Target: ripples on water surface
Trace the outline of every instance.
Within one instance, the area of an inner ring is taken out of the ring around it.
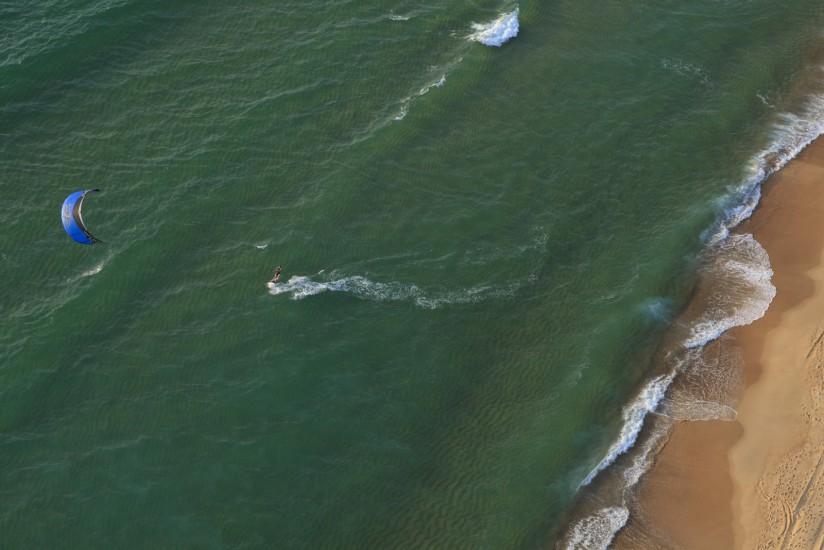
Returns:
[[[0,233],[0,497],[1,547],[95,546],[488,547],[604,546],[630,516],[622,491],[636,483],[657,443],[641,426],[665,429],[668,418],[730,417],[736,359],[703,345],[728,327],[758,317],[770,299],[769,266],[754,240],[728,238],[726,227],[751,212],[761,180],[821,132],[818,38],[824,13],[812,0],[791,10],[777,2],[697,2],[687,10],[636,2],[610,4],[475,2],[428,6],[320,1],[243,4],[95,1],[0,4],[0,140],[3,229]],[[57,210],[69,192],[102,188],[83,208],[84,221],[104,244],[88,248],[68,242]],[[719,309],[678,316],[702,272],[723,281]],[[285,268],[282,287],[264,287],[278,263]],[[676,354],[661,362],[661,345]]]

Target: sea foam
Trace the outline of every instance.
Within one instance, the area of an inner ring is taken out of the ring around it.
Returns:
[[[513,12],[504,14],[493,21],[485,24],[474,24],[473,28],[475,31],[469,38],[485,45],[499,47],[517,35],[519,31],[519,10],[517,7]]]
[[[491,298],[512,296],[519,287],[526,283],[515,281],[507,286],[485,285],[455,290],[424,290],[413,284],[406,284],[395,282],[384,283],[372,281],[362,276],[350,276],[324,281],[316,281],[306,276],[292,276],[288,281],[280,283],[267,283],[272,295],[289,294],[295,301],[326,292],[344,292],[361,299],[380,302],[412,301],[415,305],[427,309],[436,309],[450,305],[477,303]]]
[[[685,342],[685,347],[690,348],[703,345],[717,338],[732,327],[746,325],[763,316],[775,295],[776,289],[771,283],[772,271],[767,253],[751,234],[731,235],[723,241],[711,247],[708,253],[708,261],[704,271],[705,286],[711,287],[706,296],[706,311],[691,324],[690,333]]]
[[[760,200],[760,187],[766,178],[778,171],[814,140],[824,133],[824,95],[815,95],[810,97],[800,109],[795,112],[784,112],[777,115],[777,120],[770,133],[770,144],[753,156],[747,167],[747,171],[740,185],[729,195],[723,199],[726,203],[725,213],[719,227],[713,228],[713,235],[707,240],[711,242],[722,240],[729,234],[729,229],[735,227],[750,216]]]
[[[707,308],[689,327],[689,335],[684,342],[685,353],[671,375],[655,377],[623,411],[624,424],[619,435],[597,467],[593,469],[579,487],[589,484],[601,470],[608,468],[616,459],[634,446],[648,413],[655,412],[660,420],[733,420],[736,416],[734,395],[739,384],[741,358],[732,356],[735,351],[714,344],[730,328],[751,323],[764,315],[775,294],[775,288],[771,283],[772,271],[767,253],[752,235],[733,234],[730,230],[749,218],[760,201],[761,184],[772,174],[778,171],[815,139],[824,134],[824,95],[813,95],[798,111],[781,113],[771,132],[769,145],[754,155],[739,185],[730,189],[720,204],[723,214],[716,225],[703,236],[706,244],[704,277],[708,279]],[[626,525],[630,514],[624,501],[600,509],[571,525],[565,549],[607,548],[618,531]],[[661,436],[656,431],[624,469],[624,489],[632,489],[646,472]],[[688,71],[690,67],[679,66],[673,68]],[[696,76],[703,77],[702,73],[696,70]]]
[[[405,97],[402,99],[399,113],[395,115],[394,120],[397,121],[403,120],[407,114],[410,106],[414,99],[428,93],[433,88],[439,88],[443,86],[446,80],[446,75],[442,74],[439,79],[424,86],[413,94]]]
[[[86,277],[91,276],[97,274],[101,272],[104,266],[104,262],[100,262],[95,266],[93,268],[82,273],[82,277]]]
[[[656,411],[676,376],[674,372],[668,375],[662,375],[650,380],[633,401],[622,410],[623,424],[618,438],[611,446],[602,460],[578,486],[581,487],[590,484],[598,473],[610,466],[618,457],[627,452],[634,446],[648,414]],[[625,526],[631,513],[624,502],[605,507],[572,524],[568,532],[564,549],[571,550],[607,549],[618,531]],[[646,442],[642,453],[634,457],[632,462],[624,473],[625,487],[630,488],[636,484],[649,467],[649,456],[660,434]]]
[[[629,509],[622,507],[608,507],[600,510],[595,514],[578,521],[571,529],[571,534],[566,546],[566,550],[593,550],[598,549],[607,550],[615,535],[626,523],[629,518]]]
[[[719,268],[735,273],[747,280],[753,292],[738,311],[712,320],[712,312],[694,327],[692,336],[686,342],[687,347],[701,345],[715,338],[733,326],[748,324],[763,315],[776,291],[768,281],[772,275],[766,251],[750,236],[730,236],[730,230],[749,218],[761,199],[761,185],[769,176],[782,168],[814,140],[824,133],[824,93],[810,96],[801,108],[794,112],[784,112],[777,115],[778,119],[772,128],[769,145],[752,157],[742,182],[725,200],[727,204],[721,221],[706,238],[710,249],[719,248],[723,251],[739,250],[736,255]]]
[[[666,398],[658,408],[659,413],[675,420],[735,420],[737,416],[736,408],[742,387],[743,354],[740,348],[722,340],[710,345],[688,349],[683,355],[678,356],[676,368],[679,374],[677,380],[669,390]]]
[[[651,380],[633,401],[626,406],[622,412],[623,424],[619,437],[609,449],[605,457],[601,461],[580,484],[580,486],[588,485],[598,473],[610,465],[621,455],[633,446],[641,430],[645,418],[648,413],[654,411],[665,394],[675,375],[674,373],[668,375],[661,375]]]

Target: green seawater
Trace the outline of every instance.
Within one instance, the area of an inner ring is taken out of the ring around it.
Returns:
[[[0,9],[0,548],[547,548],[565,532],[582,483],[622,436],[624,409],[659,369],[650,357],[692,292],[698,257],[709,238],[759,183],[758,159],[771,154],[785,158],[824,124],[819,101],[824,6],[812,0],[566,2],[449,1],[440,3],[306,0],[231,4],[215,1],[11,0]],[[96,187],[83,204],[83,220],[102,245],[72,243],[61,227],[60,207],[67,194]],[[499,47],[478,43],[472,33],[517,9],[518,35]],[[282,284],[273,291],[264,284],[282,264]]]

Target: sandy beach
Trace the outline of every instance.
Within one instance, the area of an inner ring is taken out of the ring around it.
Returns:
[[[769,255],[776,295],[764,316],[751,324],[731,330],[719,345],[736,347],[743,356],[743,387],[735,420],[679,421],[637,490],[637,509],[643,517],[615,539],[615,548],[662,547],[693,549],[756,549],[767,548],[808,549],[824,547],[824,383],[824,167],[824,140],[819,139],[764,183],[761,201],[750,219],[737,229],[738,234],[752,233]]]

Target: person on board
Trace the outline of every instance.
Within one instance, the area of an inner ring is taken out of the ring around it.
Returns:
[[[277,266],[275,270],[275,272],[274,276],[270,281],[270,282],[275,283],[279,283],[279,281],[281,273],[281,266]]]

